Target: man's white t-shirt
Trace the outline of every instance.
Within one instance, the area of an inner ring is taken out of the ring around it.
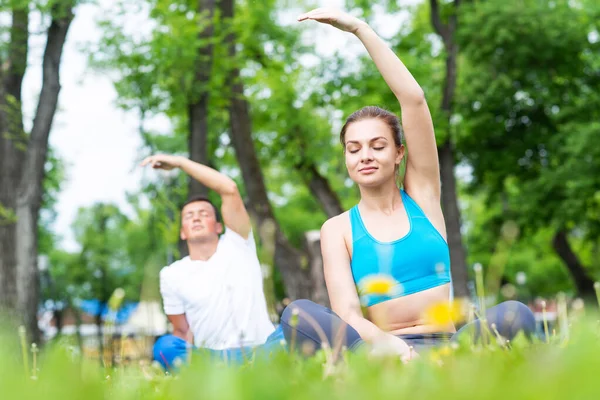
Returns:
[[[221,349],[244,346],[253,346],[264,344],[268,336],[275,330],[269,318],[264,295],[261,269],[252,232],[247,240],[227,227],[225,232],[220,238],[216,253],[207,261],[191,260],[188,256],[162,269],[160,273],[160,289],[163,300],[164,310],[167,315],[185,314],[194,336],[194,346],[214,349]]]

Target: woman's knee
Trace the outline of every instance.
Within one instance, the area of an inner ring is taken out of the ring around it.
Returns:
[[[517,335],[518,331],[522,331],[527,335],[534,333],[536,324],[534,315],[528,306],[520,302],[511,300],[498,304],[498,313],[495,321],[499,331],[507,331],[513,335]]]
[[[284,336],[287,342],[294,347],[301,347],[305,341],[318,348],[320,340],[317,331],[319,329],[314,326],[314,320],[319,318],[315,315],[318,314],[319,305],[309,300],[303,299],[292,301],[284,310],[281,317],[281,324]]]
[[[331,345],[340,341],[349,348],[355,346],[361,339],[357,331],[347,324],[336,314],[328,308],[322,305],[304,299],[295,301],[289,304],[282,314],[281,323],[285,337],[288,342],[292,341],[296,343],[304,341],[317,344],[317,349],[324,343]]]
[[[306,314],[311,315],[320,307],[323,307],[307,299],[300,299],[292,302],[283,310],[281,318],[281,322],[285,325],[289,325],[294,315]]]

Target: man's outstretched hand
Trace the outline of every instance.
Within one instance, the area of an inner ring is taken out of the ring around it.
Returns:
[[[143,167],[149,165],[153,168],[156,169],[171,170],[175,168],[179,168],[181,165],[181,156],[176,156],[160,154],[156,154],[148,157],[143,160],[140,165]]]

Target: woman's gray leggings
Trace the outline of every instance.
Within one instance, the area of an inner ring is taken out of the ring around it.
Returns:
[[[297,300],[288,305],[282,315],[281,324],[287,343],[297,349],[303,349],[308,348],[313,351],[320,349],[325,340],[332,346],[342,340],[342,344],[352,351],[364,343],[357,331],[343,322],[341,318],[328,308],[308,300]],[[529,338],[535,333],[536,325],[535,318],[531,310],[525,304],[515,301],[506,301],[486,310],[486,319],[491,333],[493,324],[500,335],[509,340],[513,339],[520,330]],[[448,333],[444,332],[428,334],[398,335],[417,351],[424,348],[432,347],[450,340],[455,340],[464,335],[469,335],[476,341],[480,339],[481,325],[481,320],[476,320],[464,326],[455,333]]]

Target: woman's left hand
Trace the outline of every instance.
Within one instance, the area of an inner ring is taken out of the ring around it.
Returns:
[[[339,10],[330,8],[318,8],[299,16],[297,21],[314,20],[321,23],[329,24],[341,30],[355,34],[362,25],[366,24],[357,18]]]
[[[182,158],[178,156],[167,155],[163,154],[157,154],[145,158],[140,164],[142,167],[148,165],[155,169],[171,170],[180,167]]]

